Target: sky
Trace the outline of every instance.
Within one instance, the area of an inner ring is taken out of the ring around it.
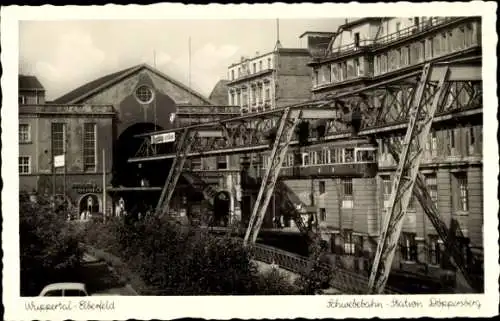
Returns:
[[[36,75],[45,87],[47,100],[52,100],[81,85],[103,75],[142,63],[147,63],[158,68],[162,72],[187,85],[189,77],[189,38],[191,38],[191,87],[207,97],[219,79],[227,79],[227,67],[233,63],[238,62],[241,56],[254,56],[256,52],[265,53],[273,50],[277,37],[277,19],[263,19],[213,20],[111,20],[21,21],[19,25],[19,72],[23,74]],[[280,41],[284,47],[301,47],[299,36],[305,31],[335,31],[344,20],[339,18],[325,19],[310,19],[279,19]]]

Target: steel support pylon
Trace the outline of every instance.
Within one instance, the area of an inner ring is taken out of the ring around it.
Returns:
[[[167,178],[156,207],[155,212],[156,216],[162,217],[164,213],[168,212],[169,206],[170,201],[176,186],[179,178],[183,170],[184,165],[188,154],[191,148],[194,141],[194,135],[188,130],[190,129],[185,129],[177,145],[177,149],[176,156],[174,159]]]
[[[445,223],[443,222],[428,190],[425,182],[425,178],[422,173],[418,172],[413,190],[413,194],[419,202],[423,210],[432,224],[437,233],[445,245],[446,249],[450,251],[452,262],[459,270],[458,279],[458,283],[469,292],[477,292],[475,281],[469,276],[468,270],[465,267],[465,263],[461,252],[454,242]],[[389,151],[396,162],[399,162],[399,152],[400,148],[394,144],[389,144]]]
[[[258,196],[254,205],[252,214],[245,234],[244,243],[245,246],[255,243],[261,226],[271,197],[289,145],[297,124],[301,118],[301,111],[296,109],[286,108],[282,114],[271,153],[268,165],[265,172],[261,185]]]
[[[368,286],[369,293],[378,294],[383,293],[388,278],[402,228],[403,222],[419,170],[421,155],[438,105],[448,76],[448,67],[442,68],[442,73],[438,84],[434,89],[434,96],[431,104],[422,104],[430,76],[431,70],[431,64],[426,64],[415,90],[408,116],[409,120],[407,131],[402,146],[400,157],[393,182],[391,197],[378,244]]]

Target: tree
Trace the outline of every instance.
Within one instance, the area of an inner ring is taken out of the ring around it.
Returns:
[[[153,216],[150,220],[145,220],[128,224],[121,220],[114,220],[104,224],[90,223],[86,232],[85,241],[105,251],[110,251],[124,261],[130,269],[136,273],[151,287],[155,289],[154,294],[171,295],[202,295],[213,294],[217,295],[286,294],[292,294],[297,292],[293,286],[289,285],[284,277],[278,274],[261,275],[253,261],[249,252],[242,245],[241,240],[234,238],[229,234],[221,237],[211,234],[206,230],[185,226],[180,226],[168,220],[161,220]]]
[[[43,286],[52,283],[66,280],[80,263],[82,256],[82,252],[74,233],[66,221],[65,212],[58,212],[53,208],[48,200],[43,198],[38,198],[37,203],[32,202],[27,194],[21,193],[20,198],[20,258],[21,296],[28,296],[37,295]]]

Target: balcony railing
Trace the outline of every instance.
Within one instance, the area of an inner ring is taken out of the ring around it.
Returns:
[[[408,27],[400,30],[394,33],[389,34],[379,38],[374,42],[375,46],[388,44],[401,39],[409,37],[415,34],[426,30],[432,27],[440,25],[450,21],[458,17],[433,17],[419,23],[419,24]]]
[[[333,47],[331,50],[320,48],[310,49],[310,52],[313,57],[320,58],[331,58],[367,48],[372,48],[388,44],[401,39],[409,37],[419,32],[422,32],[430,28],[455,20],[460,19],[459,17],[433,17],[414,25],[376,39],[367,39],[361,40],[357,43],[352,43],[337,47]]]

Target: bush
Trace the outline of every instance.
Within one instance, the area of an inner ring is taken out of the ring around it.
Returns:
[[[82,253],[73,229],[67,224],[65,213],[56,211],[51,206],[47,199],[39,199],[37,203],[30,202],[28,195],[20,194],[20,258],[21,296],[36,296],[44,285],[55,282],[64,281],[80,263],[82,257]]]
[[[106,224],[90,223],[86,229],[85,242],[93,246],[112,253],[119,257],[151,287],[155,289],[154,294],[169,295],[211,295],[290,294],[298,293],[296,288],[288,283],[284,276],[278,273],[260,275],[255,264],[251,260],[249,252],[242,246],[242,242],[229,236],[218,237],[199,229],[179,225],[168,221],[151,218],[152,219],[126,223],[122,220],[110,220]]]

